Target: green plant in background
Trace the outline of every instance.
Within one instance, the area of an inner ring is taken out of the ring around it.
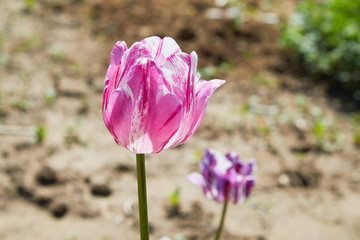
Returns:
[[[45,89],[45,91],[44,96],[46,103],[50,105],[54,104],[54,103],[56,99],[56,90],[52,87]]]
[[[198,72],[199,72],[202,79],[209,79],[209,78],[211,79],[216,77],[217,73],[217,71],[215,67],[211,66],[205,66],[207,67],[202,67],[198,68]]]
[[[179,206],[180,198],[180,189],[178,186],[169,196],[169,200],[171,205],[173,206],[177,206],[175,207]]]
[[[345,138],[344,134],[340,131],[336,123],[334,123],[333,119],[330,117],[325,115],[321,115],[321,116],[316,117],[314,121],[312,131],[315,138],[317,147],[321,150],[327,152],[331,152],[335,150],[342,150],[344,147]]]
[[[63,71],[67,74],[71,76],[78,76],[82,71],[82,65],[77,61],[73,59],[64,51],[60,49],[54,48],[50,48],[48,54],[49,54],[49,58],[54,62],[58,64],[62,64],[64,68]]]
[[[255,82],[257,84],[265,86],[271,88],[277,88],[279,85],[279,81],[276,77],[272,75],[268,72],[267,71],[263,71],[257,74],[253,77],[253,82]]]
[[[276,153],[274,146],[274,142],[282,142],[282,132],[290,127],[295,130],[301,137],[309,140],[314,143],[316,149],[326,152],[340,151],[344,149],[346,141],[346,134],[340,129],[353,126],[353,132],[357,132],[357,129],[360,129],[360,116],[354,115],[352,126],[349,121],[341,124],[347,126],[340,126],[339,123],[341,120],[333,117],[327,113],[320,107],[309,102],[305,96],[299,94],[293,99],[295,107],[288,103],[289,99],[281,100],[283,99],[277,99],[274,104],[261,104],[261,97],[257,95],[252,95],[244,102],[239,111],[238,121],[229,120],[229,117],[225,117],[227,125],[234,123],[241,126],[242,131],[250,131],[262,137],[268,149]],[[300,160],[304,156],[299,156]],[[235,112],[232,109],[231,113]]]
[[[30,104],[29,100],[24,97],[20,97],[15,99],[11,102],[11,106],[21,111],[25,112],[30,108]]]
[[[76,144],[83,146],[86,146],[87,144],[86,140],[81,136],[80,135],[78,131],[79,127],[78,128],[79,123],[77,123],[76,126],[72,125],[68,125],[65,130],[65,134],[64,138],[65,144],[68,148],[72,147],[75,143]]]
[[[323,119],[319,119],[314,122],[313,131],[316,141],[318,146],[323,146],[325,142],[325,135],[327,128],[325,121]]]
[[[180,192],[181,192],[179,187],[176,187],[176,188],[168,197],[170,204],[169,208],[168,206],[167,209],[167,217],[169,218],[176,217],[181,215],[180,197]]]
[[[222,62],[219,66],[219,69],[222,71],[227,72],[235,69],[236,67],[235,63],[230,61],[224,61],[226,62]]]
[[[360,91],[360,13],[360,1],[348,0],[332,0],[322,1],[306,0],[299,3],[296,11],[285,25],[282,32],[281,38],[281,42],[284,46],[293,50],[311,73],[319,73],[328,75],[330,79],[336,79],[344,89],[351,90],[355,92]]]
[[[173,240],[187,240],[187,239],[185,235],[181,233],[177,233],[174,237]]]
[[[201,160],[202,156],[202,151],[200,149],[196,149],[194,152],[194,156],[195,160],[194,163],[197,163]]]
[[[262,137],[267,137],[271,134],[272,130],[264,117],[260,116],[257,119],[256,117],[255,125],[255,129],[257,134]]]
[[[297,96],[296,94],[295,101],[296,107],[302,115],[303,114],[308,113],[309,111],[308,104],[307,104],[305,96],[303,95],[298,94]]]
[[[2,32],[4,31],[0,31],[0,69],[5,66],[7,65],[8,61],[8,57],[5,52],[4,49],[4,45],[6,37],[6,35]]]
[[[354,142],[357,147],[360,147],[360,128],[358,128],[355,133],[354,136]]]
[[[354,113],[352,117],[352,122],[354,135],[353,139],[354,143],[357,147],[360,147],[360,112],[356,112],[358,113]]]
[[[32,51],[41,49],[44,45],[45,44],[43,39],[40,36],[34,35],[23,40],[14,46],[12,47],[11,52],[12,53],[27,51]]]
[[[244,20],[244,11],[246,8],[246,4],[239,0],[227,0],[227,4],[231,6],[229,13],[228,13],[232,19],[233,21],[233,25],[234,29],[240,29]]]
[[[257,95],[253,95],[249,97],[244,103],[241,108],[241,114],[248,114],[250,111],[253,105],[258,104],[260,100],[259,96]]]
[[[1,90],[1,87],[0,90],[0,116],[1,116],[3,111],[4,111],[3,96],[3,94]]]
[[[199,74],[200,72],[201,79],[211,79],[215,78],[220,75],[223,75],[232,70],[236,67],[234,63],[230,61],[226,61],[221,63],[217,66],[211,66],[199,67],[198,70]]]
[[[27,13],[28,14],[33,12],[36,2],[36,0],[23,0],[23,5],[24,5],[23,9],[24,13]]]
[[[42,143],[45,139],[47,135],[47,130],[45,125],[41,124],[37,126],[36,127],[35,131],[36,141],[38,143]]]

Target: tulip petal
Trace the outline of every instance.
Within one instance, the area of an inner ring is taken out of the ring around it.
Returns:
[[[235,204],[241,199],[239,198],[245,197],[242,194],[242,190],[240,189],[241,185],[241,182],[237,181],[231,183],[231,187],[229,193],[228,192],[229,200],[230,200]]]
[[[127,49],[127,46],[125,42],[118,41],[113,48],[111,54],[111,58],[109,66],[106,74],[104,87],[103,100],[103,107],[102,105],[103,113],[103,117],[105,122],[106,117],[104,114],[105,109],[108,103],[108,98],[111,93],[116,87],[117,83],[119,79],[118,74],[118,70],[121,63],[121,59],[124,53]]]
[[[145,39],[141,41],[151,53],[152,57],[157,65],[159,66],[169,57],[174,54],[181,52],[181,50],[179,46],[174,39],[170,38],[171,37],[166,37],[162,39],[158,37],[153,36]]]
[[[189,174],[187,177],[188,180],[192,183],[202,187],[205,187],[206,185],[205,181],[202,175],[196,172],[192,172],[194,173]]]
[[[114,86],[117,88],[121,88],[130,79],[129,77],[125,77],[126,74],[132,74],[133,72],[131,68],[139,64],[145,59],[149,59],[151,58],[151,54],[142,43],[138,42],[136,42],[125,52],[122,58],[122,63],[118,71],[119,73],[119,78],[120,82],[116,85]]]
[[[189,131],[192,129],[192,124],[194,120],[195,96],[195,84],[197,80],[197,74],[196,70],[198,57],[197,59],[197,53],[193,52],[190,55],[183,53],[174,54],[165,61],[161,67],[164,73],[164,76],[167,80],[167,85],[170,91],[174,93],[180,100],[183,105],[184,113],[182,119],[181,124],[177,132],[171,140],[168,145],[170,147],[178,145],[186,140],[192,136],[188,136]]]
[[[147,132],[151,138],[152,145],[153,147],[152,152],[156,153],[164,149],[171,137],[175,134],[179,127],[182,115],[182,110],[181,106],[175,95],[169,94],[166,95],[161,97],[154,107],[150,109],[149,116],[149,120],[147,128]]]
[[[111,54],[111,58],[108,70],[107,69],[106,77],[108,78],[109,82],[109,87],[111,90],[110,92],[117,87],[117,83],[115,83],[119,80],[116,76],[119,68],[121,64],[121,60],[124,54],[127,49],[127,47],[126,43],[122,41],[118,41],[113,48]],[[107,86],[106,82],[105,84],[105,88]]]
[[[215,79],[215,80],[208,81],[204,80],[199,80],[196,86],[195,93],[196,91],[195,98],[196,98],[196,102],[194,112],[193,122],[188,124],[192,127],[190,127],[188,132],[186,135],[178,144],[180,144],[184,142],[190,138],[195,132],[199,126],[204,116],[207,104],[213,92],[225,82],[224,80]]]
[[[234,164],[239,163],[240,159],[238,154],[233,151],[228,152],[226,155],[225,155],[228,160]]]
[[[248,176],[246,180],[244,188],[245,188],[245,197],[248,197],[254,185],[255,185],[256,181],[255,177],[252,176]]]
[[[145,46],[151,54],[151,58],[154,59],[158,50],[159,46],[161,45],[163,40],[159,37],[155,36],[150,37],[146,38],[141,41]]]
[[[187,90],[191,87],[191,78],[189,78],[189,74],[190,69],[191,59],[189,55],[185,53],[179,53],[171,56],[161,65],[161,69],[164,75],[164,83],[167,87],[168,91],[176,95],[185,108],[187,101],[191,101],[186,99],[186,94]]]
[[[116,89],[111,93],[109,103],[106,110],[107,115],[109,115],[109,129],[118,144],[122,145],[131,151],[136,152],[136,149],[140,147],[142,141],[141,137],[144,137],[146,125],[146,115],[148,111],[148,86],[149,84],[146,80],[146,70],[141,62],[128,67],[130,68],[121,77],[125,79],[120,81],[121,87]]]
[[[148,60],[147,65],[147,78],[150,83],[149,100],[149,107],[147,127],[146,132],[151,138],[152,148],[152,152],[159,152],[164,149],[166,145],[178,129],[182,118],[183,112],[182,106],[177,97],[173,94],[164,92],[163,84],[164,80],[162,71],[158,68],[155,62],[151,60]]]
[[[123,89],[115,89],[111,94],[108,105],[106,111],[106,115],[110,117],[108,117],[107,127],[117,143],[124,146],[128,145],[129,138],[129,134],[131,121],[132,103],[131,97],[127,96]]]
[[[125,51],[127,50],[127,46],[125,42],[123,41],[118,41],[115,45],[112,50],[111,55],[110,65],[120,65],[121,61],[121,59]]]
[[[255,158],[252,159],[251,158],[247,164],[245,174],[249,174],[248,175],[252,174],[252,173],[255,169],[256,171],[257,163]]]

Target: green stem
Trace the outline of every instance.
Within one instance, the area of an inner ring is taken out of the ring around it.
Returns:
[[[138,189],[138,200],[139,210],[140,232],[140,239],[143,240],[149,240],[149,230],[148,219],[147,202],[146,185],[145,164],[145,155],[143,154],[136,154],[137,177]]]
[[[219,240],[220,238],[221,233],[223,228],[225,217],[227,209],[228,202],[225,199],[222,211],[222,214],[218,229],[217,230],[215,238],[215,240]]]

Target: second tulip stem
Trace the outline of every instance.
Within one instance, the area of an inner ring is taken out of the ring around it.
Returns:
[[[220,238],[224,223],[226,213],[227,209],[228,201],[225,200],[224,203],[222,211],[221,219],[216,233],[215,240],[219,240]]]
[[[138,194],[139,215],[140,227],[140,239],[143,240],[148,240],[149,238],[149,233],[148,216],[147,201],[146,184],[145,163],[145,155],[143,154],[136,154],[136,164],[137,172]]]

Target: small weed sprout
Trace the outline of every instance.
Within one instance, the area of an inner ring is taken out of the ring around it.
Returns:
[[[54,61],[55,62],[59,62],[57,63],[64,62],[68,59],[68,58],[65,52],[54,49],[51,49],[50,52],[50,59]]]
[[[178,187],[169,195],[169,199],[171,206],[175,207],[179,207],[180,195],[180,188]]]
[[[21,98],[17,98],[11,102],[11,106],[21,111],[26,112],[30,107],[30,105],[29,100],[23,97]]]
[[[47,129],[45,125],[43,124],[39,124],[41,125],[36,126],[35,132],[36,142],[38,143],[42,143],[45,139],[47,135]]]
[[[317,118],[316,118],[313,125],[312,132],[315,138],[317,147],[321,150],[326,152],[330,152],[336,150],[341,150],[344,148],[345,138],[344,134],[340,131],[338,129],[337,125],[336,125],[331,117],[323,115]]]
[[[81,106],[78,112],[80,113],[78,114],[86,114],[89,110],[89,96],[85,94],[83,96],[82,94],[81,101]]]
[[[73,59],[68,56],[64,51],[57,49],[50,49],[49,53],[49,57],[53,62],[60,63],[63,65],[63,70],[67,75],[74,76],[78,76],[82,71],[82,67],[80,63]]]
[[[185,235],[181,233],[177,233],[174,237],[173,240],[187,240],[187,239]]]
[[[266,121],[267,120],[260,116],[256,119],[256,123],[255,127],[256,133],[263,137],[266,137],[270,135],[271,133],[271,129]]]
[[[44,45],[44,41],[40,36],[36,36],[36,35],[25,39],[19,43],[14,46],[11,50],[11,53],[21,52],[28,51],[32,51],[41,49]]]
[[[296,107],[302,115],[303,114],[304,114],[308,112],[309,111],[307,106],[308,106],[306,101],[306,97],[305,99],[304,95],[298,95],[300,94],[296,95],[295,100]]]
[[[257,84],[265,86],[271,88],[278,88],[279,84],[279,80],[274,76],[269,73],[270,72],[263,71],[253,77],[253,82],[255,82]]]
[[[67,127],[65,131],[65,135],[64,139],[65,141],[65,145],[69,148],[73,146],[74,144],[78,144],[82,146],[86,146],[87,144],[85,139],[80,136],[78,130],[77,132],[77,128],[79,127],[70,125],[70,126]]]
[[[253,105],[254,105],[258,103],[260,99],[259,96],[255,95],[250,96],[247,100],[246,100],[241,109],[241,113],[244,114],[248,114],[251,110]]]
[[[56,97],[56,90],[54,88],[50,87],[45,90],[45,95],[44,95],[46,103],[49,105],[51,105],[55,103]]]
[[[199,149],[198,149],[194,151],[195,162],[197,163],[201,160],[203,152]]]
[[[67,66],[66,71],[67,73],[72,76],[78,76],[82,71],[82,67],[80,63],[76,61],[73,61]]]
[[[314,135],[318,146],[324,146],[325,142],[325,137],[326,127],[325,122],[321,119],[314,121],[313,132]]]
[[[169,203],[170,201],[170,206],[168,206],[166,210],[167,210],[167,217],[169,218],[176,217],[180,215],[181,215],[180,198],[180,189],[178,186],[168,197]]]

